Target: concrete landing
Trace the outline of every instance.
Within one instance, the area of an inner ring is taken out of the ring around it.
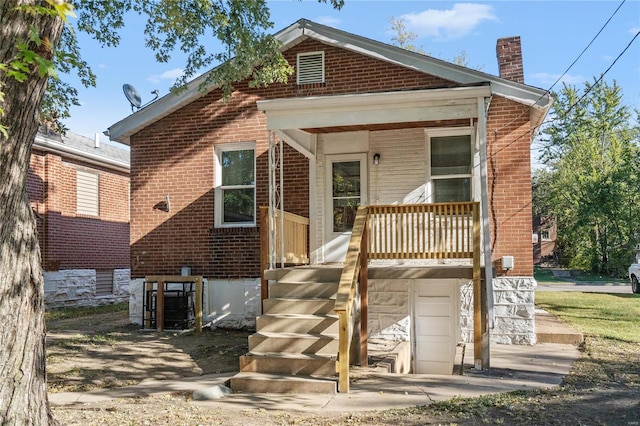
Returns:
[[[584,339],[583,335],[560,319],[541,309],[535,309],[535,326],[537,341],[539,343],[551,343],[570,344],[577,345],[582,343]]]

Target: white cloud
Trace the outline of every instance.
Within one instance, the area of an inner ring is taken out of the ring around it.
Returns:
[[[633,35],[637,34],[640,30],[640,27],[633,27],[629,29],[629,33]]]
[[[541,87],[548,88],[557,81],[561,74],[557,74],[547,73],[541,72],[543,73],[535,73],[531,75],[531,80]],[[590,79],[581,75],[577,75],[565,74],[557,84],[554,88],[554,90],[559,90],[562,86],[562,82],[570,85],[579,86]]]
[[[337,18],[329,16],[320,16],[316,18],[315,17],[315,22],[324,25],[335,28],[339,28],[340,24],[341,24],[341,20]]]
[[[454,5],[451,9],[445,10],[428,9],[422,12],[403,15],[401,16],[409,30],[416,32],[421,36],[434,37],[446,39],[453,39],[462,37],[470,33],[484,21],[498,21],[491,6],[474,3],[459,3]]]
[[[152,83],[158,83],[163,80],[170,80],[174,81],[178,78],[182,76],[184,72],[182,68],[174,68],[176,69],[167,70],[161,74],[148,76],[147,80]]]

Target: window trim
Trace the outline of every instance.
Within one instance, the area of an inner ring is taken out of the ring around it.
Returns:
[[[472,201],[475,199],[474,170],[474,159],[476,144],[474,140],[474,132],[475,128],[471,125],[466,127],[433,128],[425,129],[426,159],[425,157],[426,171],[425,197],[426,203],[432,203],[434,199],[434,195],[433,180],[443,180],[461,178],[470,178],[470,199],[466,201]],[[461,136],[465,136],[469,135],[470,151],[470,156],[469,160],[470,168],[470,173],[458,174],[439,175],[433,176],[431,170],[431,138],[436,137]]]
[[[256,199],[256,182],[257,178],[256,171],[256,142],[236,142],[232,143],[217,144],[214,148],[214,168],[215,172],[214,179],[214,224],[215,228],[241,228],[256,227],[257,204]],[[238,151],[243,150],[254,150],[254,162],[253,166],[254,180],[253,185],[235,185],[227,187],[222,187],[222,170],[221,161],[223,152]],[[223,196],[223,189],[234,189],[249,188],[253,187],[254,203],[253,222],[224,222],[223,209],[224,205]]]

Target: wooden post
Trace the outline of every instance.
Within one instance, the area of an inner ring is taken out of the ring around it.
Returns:
[[[196,285],[195,310],[195,332],[199,334],[202,330],[202,306],[203,280],[201,276],[197,276],[199,277],[194,277]]]
[[[368,230],[368,215],[365,221],[365,225],[363,231],[361,243],[360,260],[360,292],[360,333],[360,365],[364,366],[368,366],[368,280]]]
[[[480,254],[480,230],[479,207],[477,202],[473,206],[473,286],[474,308],[474,369],[481,370],[488,368],[487,361],[483,356],[484,352],[484,343],[483,334],[485,322],[483,319],[483,299],[481,281]]]
[[[157,282],[157,289],[156,312],[156,327],[158,331],[162,331],[164,328],[164,288],[165,284],[164,279],[160,278]]]
[[[268,282],[265,278],[265,272],[268,263],[270,246],[269,239],[269,207],[265,206],[260,206],[260,266],[261,288],[261,303],[260,305],[261,313],[263,313],[263,309],[262,305],[264,300],[268,298]]]
[[[341,393],[349,393],[349,347],[350,339],[348,338],[349,332],[348,316],[346,311],[338,311],[339,321],[339,334],[340,334],[337,366],[338,374],[338,388]]]

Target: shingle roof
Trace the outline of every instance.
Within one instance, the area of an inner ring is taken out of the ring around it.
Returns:
[[[128,171],[130,163],[130,151],[112,144],[100,143],[97,147],[93,139],[68,131],[63,136],[50,132],[45,129],[41,128],[36,136],[34,147],[48,151],[70,156],[109,168],[114,168]]]

